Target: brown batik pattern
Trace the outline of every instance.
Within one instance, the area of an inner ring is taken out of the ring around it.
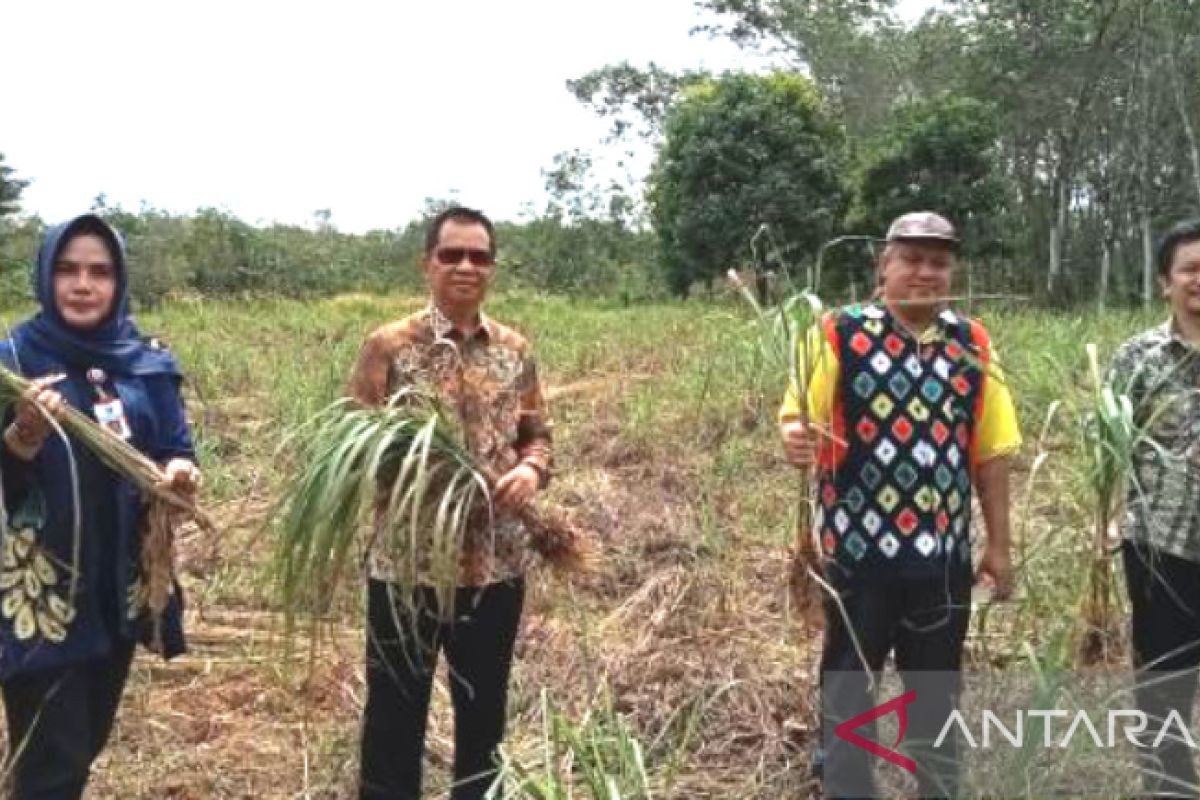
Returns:
[[[481,314],[479,327],[467,338],[434,306],[428,308],[375,330],[364,343],[350,380],[348,394],[364,405],[379,405],[403,386],[416,386],[437,395],[457,416],[467,449],[498,478],[523,460],[534,462],[544,473],[551,463],[551,435],[535,363],[528,341],[514,330]],[[489,523],[483,517],[468,526],[460,562],[460,586],[479,586],[521,575],[529,566],[532,556],[524,526],[513,516],[501,514]],[[396,567],[382,547],[373,544],[368,560],[371,577],[383,580],[396,579]]]

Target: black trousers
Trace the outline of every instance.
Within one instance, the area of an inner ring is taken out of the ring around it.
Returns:
[[[1197,774],[1191,750],[1184,741],[1165,739],[1157,749],[1149,746],[1171,712],[1177,712],[1190,730],[1200,656],[1200,564],[1170,555],[1155,548],[1126,541],[1123,546],[1123,558],[1132,610],[1132,633],[1133,661],[1137,674],[1136,696],[1139,709],[1149,717],[1150,738],[1140,752],[1147,793],[1155,797],[1198,797]]]
[[[835,565],[828,570],[831,583],[838,591],[847,619],[831,598],[826,601],[826,626],[822,664],[822,702],[825,752],[823,770],[826,797],[877,797],[871,770],[878,757],[832,734],[837,725],[893,698],[872,697],[868,675],[880,676],[888,654],[892,653],[906,691],[916,689],[920,710],[909,714],[903,750],[916,761],[919,797],[954,797],[958,790],[957,742],[951,737],[935,752],[932,746],[959,697],[962,651],[969,624],[971,575],[965,568],[937,578],[904,578],[894,575],[848,576]],[[868,723],[855,731],[869,740],[877,741],[874,723]],[[856,651],[851,628],[862,650],[862,659]]]
[[[20,675],[5,681],[2,687],[11,753],[15,754],[12,777],[13,800],[76,800],[82,796],[92,763],[107,743],[129,672],[134,650],[134,642],[119,641],[109,657],[70,666]]]
[[[396,600],[394,587],[378,580],[368,582],[367,689],[361,749],[360,800],[420,800],[422,761],[432,685],[439,650],[445,652],[450,670],[450,687],[455,719],[454,787],[451,800],[481,800],[495,778],[497,750],[503,736],[506,718],[507,689],[524,596],[524,579],[516,579],[476,589],[459,588],[456,599],[456,622],[441,625],[429,611],[418,611],[414,620],[410,611]],[[416,599],[419,608],[434,608],[432,592],[419,589]]]

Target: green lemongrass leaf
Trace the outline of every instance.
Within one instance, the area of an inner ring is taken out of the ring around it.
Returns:
[[[414,588],[419,578],[433,580],[440,614],[452,614],[453,589],[457,586],[461,547],[472,510],[486,494],[487,480],[479,471],[441,404],[427,394],[409,387],[394,394],[385,406],[365,408],[343,399],[332,403],[301,424],[286,437],[296,471],[282,493],[279,546],[275,566],[289,631],[298,613],[312,614],[313,622],[330,607],[345,576],[359,531],[372,519],[370,543],[384,548],[399,573],[396,577],[402,587]],[[411,592],[400,591],[398,603],[412,608]]]
[[[819,341],[817,324],[820,320],[824,310],[823,304],[817,296],[806,290],[790,297],[781,304],[780,309],[781,316],[786,319],[788,324],[784,326],[778,337],[780,345],[785,349],[789,363],[789,377],[793,379],[799,378],[804,384],[812,374],[811,364],[814,357],[812,344]],[[802,349],[806,356],[802,367],[797,361],[797,354]]]
[[[315,552],[330,566],[338,550],[339,526],[354,527],[368,499],[364,494],[362,484],[361,463],[364,448],[369,445],[369,436],[378,430],[374,420],[358,420],[345,434],[345,441],[330,454],[325,470],[318,473],[323,479],[315,488],[317,506],[315,510],[317,518],[326,524],[319,526],[315,544]],[[330,577],[327,571],[323,577]]]
[[[403,530],[409,534],[409,539],[393,542],[407,552],[414,550],[418,542],[413,536],[411,521],[417,518],[423,505],[426,483],[423,477],[429,456],[429,446],[432,442],[431,435],[431,424],[436,425],[437,417],[431,417],[414,429],[405,443],[403,454],[399,462],[398,473],[389,493],[385,516],[385,529],[391,537],[395,537],[398,531]]]
[[[1094,387],[1099,391],[1103,383],[1101,371],[1099,365],[1098,349],[1095,343],[1089,341],[1085,346],[1086,353]]]
[[[448,616],[454,616],[454,603],[459,565],[459,555],[462,549],[464,530],[448,524],[454,515],[449,512],[450,508],[468,499],[463,497],[456,490],[459,485],[458,476],[453,473],[437,504],[436,515],[428,530],[430,535],[429,570],[438,599],[439,607]],[[452,469],[451,464],[435,464],[432,469],[435,473]]]
[[[420,509],[425,506],[428,486],[428,468],[430,449],[433,439],[433,433],[437,420],[436,416],[431,416],[428,421],[418,432],[406,457],[406,466],[412,469],[412,485],[414,490],[408,515],[409,542],[415,559],[421,530],[420,525]]]

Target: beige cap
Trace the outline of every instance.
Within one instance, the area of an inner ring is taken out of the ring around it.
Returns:
[[[953,225],[945,217],[932,212],[922,211],[904,214],[894,220],[888,230],[886,237],[887,241],[910,240],[937,240],[956,246],[960,243]]]

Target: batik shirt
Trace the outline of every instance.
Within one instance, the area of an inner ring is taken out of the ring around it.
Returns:
[[[810,420],[829,429],[840,445],[825,439],[819,453],[819,527],[824,554],[854,574],[886,569],[908,576],[943,574],[948,564],[964,570],[969,563],[969,537],[973,466],[1018,448],[1021,442],[1012,401],[994,360],[984,327],[946,309],[921,336],[914,335],[880,303],[846,308],[827,317],[820,331],[809,337],[815,356],[806,405]],[[782,420],[801,418],[800,404],[793,386],[779,414]]]
[[[1122,527],[1123,537],[1156,547],[1169,554],[1200,563],[1200,350],[1180,337],[1174,325],[1168,321],[1125,342],[1118,350],[1109,369],[1108,379],[1118,393],[1128,395],[1133,405],[1135,424],[1146,431],[1135,447]]]
[[[433,391],[456,415],[468,451],[498,478],[523,461],[530,461],[543,475],[548,474],[551,458],[551,436],[534,359],[528,341],[516,331],[482,314],[475,332],[467,337],[432,304],[418,313],[376,329],[364,343],[349,383],[348,395],[364,405],[380,405],[406,385]],[[476,517],[467,529],[460,561],[460,586],[480,586],[522,575],[533,560],[526,530],[517,518],[502,513],[489,520],[486,515]],[[368,554],[369,574],[379,580],[396,580],[397,569],[382,544],[383,532],[377,529]],[[418,574],[427,574],[427,567],[419,566]]]

